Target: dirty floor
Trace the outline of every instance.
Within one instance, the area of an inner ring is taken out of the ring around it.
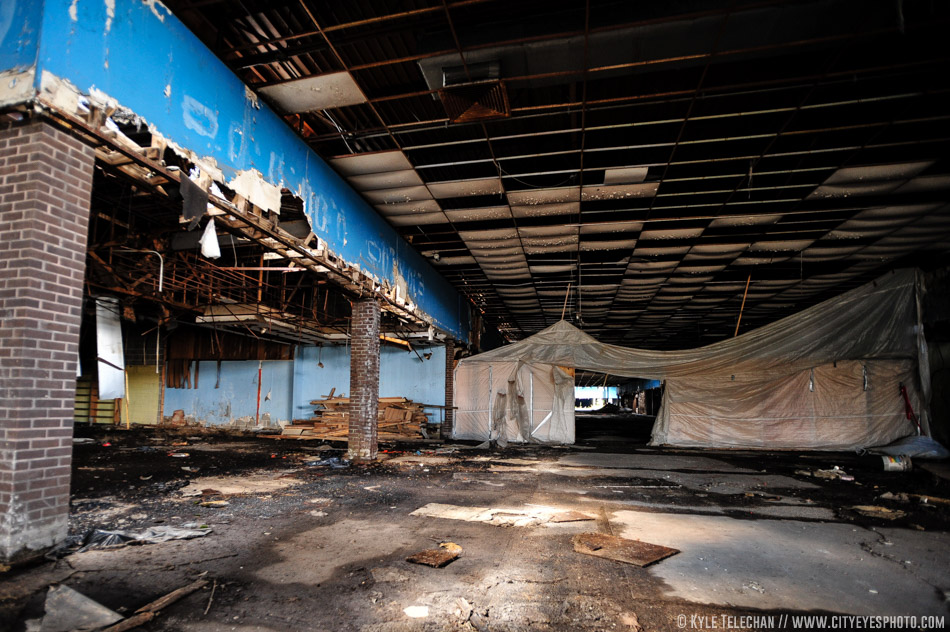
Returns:
[[[950,589],[950,486],[923,469],[886,473],[874,460],[851,454],[721,452],[655,449],[644,446],[650,419],[593,416],[578,420],[578,445],[564,448],[527,446],[490,451],[453,443],[392,446],[379,464],[335,469],[327,460],[343,455],[337,446],[245,436],[77,428],[77,435],[91,440],[75,448],[71,532],[77,542],[94,529],[139,533],[150,527],[183,527],[207,533],[193,539],[85,550],[0,574],[0,630],[26,630],[43,612],[48,586],[60,582],[128,617],[139,607],[202,577],[209,584],[166,608],[139,629],[155,631],[256,631],[575,630],[790,629],[807,626],[795,616],[831,614],[917,617],[917,626],[946,622]],[[680,552],[645,567],[575,552],[572,537],[584,533],[606,534],[674,548]],[[410,563],[405,558],[444,543],[461,546],[461,555],[441,569]],[[842,630],[859,624],[836,621]]]

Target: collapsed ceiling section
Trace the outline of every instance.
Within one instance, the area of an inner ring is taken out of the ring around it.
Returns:
[[[950,138],[943,131],[950,116],[950,68],[944,42],[950,7],[930,2],[865,3],[855,0],[737,3],[632,3],[625,1],[527,2],[417,0],[396,6],[375,0],[329,3],[299,0],[274,3],[177,0],[168,3],[179,17],[285,118],[301,135],[510,339],[532,334],[566,315],[602,340],[642,347],[688,347],[732,335],[741,308],[743,329],[769,322],[834,293],[853,287],[888,267],[940,259],[950,250]]]

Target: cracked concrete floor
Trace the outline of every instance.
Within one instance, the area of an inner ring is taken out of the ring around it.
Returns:
[[[120,450],[91,446],[77,451],[74,489],[81,492],[73,522],[74,530],[199,522],[211,526],[212,534],[199,539],[85,552],[0,575],[0,629],[23,630],[25,620],[41,614],[46,587],[59,581],[124,614],[202,575],[212,584],[169,607],[141,629],[157,631],[409,630],[681,630],[678,617],[819,612],[876,615],[946,616],[950,575],[947,506],[880,500],[882,492],[912,492],[947,498],[947,486],[922,471],[894,475],[875,470],[853,455],[752,454],[654,450],[640,446],[593,443],[595,450],[522,447],[493,453],[467,449],[448,453],[416,455],[414,447],[374,466],[336,470],[304,464],[317,452],[297,443],[249,439],[234,443],[235,462],[206,438],[189,447],[191,471],[183,472],[154,437],[134,433],[113,438]],[[583,511],[595,521],[510,526],[409,514],[430,503],[464,506]],[[598,531],[678,548],[682,552],[645,569],[574,552],[570,540],[575,533]],[[181,493],[193,482],[209,478],[290,477],[294,484],[240,494],[207,493],[198,499]],[[441,570],[407,563],[404,557],[448,540],[464,548],[460,558]],[[907,515],[893,521],[866,517],[848,509],[857,504],[899,506]],[[794,472],[840,465],[857,477],[855,482],[815,479]],[[226,506],[202,507],[199,500],[226,499]],[[147,458],[134,446],[142,444],[159,447]],[[412,619],[405,609],[420,606],[427,616]],[[475,613],[459,617],[461,598]]]

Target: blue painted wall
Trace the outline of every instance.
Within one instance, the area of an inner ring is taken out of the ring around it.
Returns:
[[[247,99],[244,84],[159,2],[148,5],[136,0],[116,0],[115,15],[109,18],[104,1],[46,0],[45,4],[29,0],[3,0],[2,6],[13,5],[15,13],[37,11],[29,7],[43,6],[42,27],[38,57],[37,88],[43,70],[70,81],[84,93],[96,88],[144,118],[164,136],[204,157],[213,157],[229,179],[240,170],[257,169],[270,182],[292,190],[302,198],[314,231],[343,259],[380,278],[395,283],[395,267],[408,284],[409,297],[441,328],[460,340],[468,340],[469,306],[453,287],[415,251],[267,106]],[[9,34],[4,40],[4,56],[7,52]],[[27,54],[13,55],[14,62]]]
[[[258,361],[225,361],[221,363],[220,388],[215,388],[217,362],[200,362],[198,389],[165,389],[163,416],[171,416],[175,410],[180,409],[188,416],[205,425],[226,425],[239,418],[256,417],[258,370]],[[294,367],[293,361],[263,361],[261,377],[261,416],[270,415],[271,425],[291,420]],[[270,400],[264,400],[270,392]]]
[[[28,2],[26,1],[0,0],[0,71],[15,69],[25,69],[35,65],[37,56],[43,8],[43,2],[39,1]]]
[[[398,348],[383,346],[380,351],[380,388],[379,393],[381,397],[402,396],[419,403],[445,405],[445,348],[441,346],[425,347],[415,346],[419,354],[432,353],[431,359],[421,361],[414,353]],[[295,418],[309,418],[313,411],[310,401],[328,394],[333,387],[337,395],[344,394],[349,395],[349,372],[350,360],[349,347],[342,346],[298,347],[294,363],[293,412]],[[425,409],[434,423],[441,420],[439,409]],[[318,363],[323,363],[323,368],[318,367]]]
[[[310,401],[326,395],[335,387],[337,395],[349,394],[350,347],[328,346],[321,349],[316,347],[298,347],[295,361],[264,361],[261,379],[261,415],[270,414],[271,423],[311,417],[313,410]],[[226,425],[242,418],[255,418],[257,401],[258,361],[224,361],[221,369],[220,388],[215,388],[217,362],[200,362],[198,389],[165,389],[163,416],[170,416],[177,408],[204,425]],[[431,359],[421,361],[414,353],[391,347],[382,347],[380,355],[380,396],[403,396],[420,403],[444,405],[445,348],[441,346],[417,347],[419,354],[432,353]],[[428,408],[432,422],[440,421],[440,409]],[[271,396],[269,402],[264,399],[269,392]]]

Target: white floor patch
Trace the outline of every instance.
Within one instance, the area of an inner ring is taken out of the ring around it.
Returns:
[[[929,576],[921,578],[917,566],[934,558],[934,551],[909,545],[901,550],[904,559],[896,560],[867,552],[886,538],[883,534],[842,523],[812,523],[789,520],[740,520],[726,517],[619,511],[609,518],[615,534],[680,549],[682,553],[650,569],[670,586],[669,595],[699,603],[766,609],[805,610],[822,610],[863,615],[944,614],[946,607],[933,588],[950,586],[950,568],[928,568]],[[944,547],[950,543],[950,536],[941,533]],[[929,540],[931,549],[938,543]],[[888,536],[897,539],[892,531]]]
[[[517,526],[522,527],[544,525],[550,522],[556,515],[571,511],[574,508],[562,508],[534,505],[530,505],[520,508],[478,507],[460,506],[436,503],[430,503],[414,511],[410,515],[476,522],[482,522],[498,526]],[[592,518],[593,514],[586,514]]]

